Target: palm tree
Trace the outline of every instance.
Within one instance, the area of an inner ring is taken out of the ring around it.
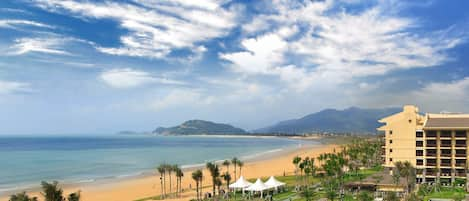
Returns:
[[[202,187],[201,184],[203,176],[203,174],[201,170],[196,170],[196,171],[192,173],[192,177],[194,181],[195,179],[196,185],[196,190],[197,196],[197,200],[200,200],[200,194],[202,193],[199,193],[199,184],[201,188]]]
[[[220,175],[219,169],[217,165],[213,163],[209,162],[206,164],[206,167],[209,171],[211,175],[212,179],[212,191],[214,196],[216,195],[215,188],[217,183],[217,179]]]
[[[58,183],[59,182],[55,181],[51,183],[48,183],[44,181],[40,183],[44,192],[40,193],[44,196],[44,201],[64,201],[65,199],[63,196],[63,191],[59,186],[58,188]]]
[[[373,196],[368,192],[361,192],[358,196],[358,200],[361,201],[368,201],[373,200]]]
[[[398,161],[394,163],[395,166],[397,171],[399,172],[399,175],[406,178],[406,192],[409,192],[410,190],[410,179],[414,177],[415,177],[415,170],[411,163],[408,161],[403,162],[399,161]]]
[[[174,174],[176,174],[177,182],[177,188],[176,192],[179,193],[181,193],[182,189],[182,178],[184,175],[184,174],[181,168],[177,167],[176,169],[176,173]]]
[[[222,184],[222,182],[220,178],[221,177],[217,177],[215,180],[215,184],[217,187],[218,194],[220,195],[220,188]]]
[[[68,198],[66,199],[69,201],[79,201],[81,196],[80,197],[80,192],[77,192],[69,194]]]
[[[38,197],[34,197],[30,198],[26,193],[27,192],[21,192],[23,193],[18,193],[14,195],[11,195],[9,201],[38,201],[37,198]]]
[[[226,172],[220,176],[224,179],[224,180],[226,183],[226,188],[229,189],[229,185],[231,180],[231,174],[230,176],[229,172]]]
[[[301,163],[301,157],[297,156],[293,158],[293,161],[292,161],[295,166],[295,173],[296,179],[297,181],[295,182],[298,182],[298,178],[297,174],[298,170],[299,166],[298,168],[300,161]]]
[[[161,192],[163,199],[164,197],[164,186],[163,186],[164,181],[165,169],[166,171],[165,166],[164,164],[160,164],[157,168],[158,173],[159,171],[160,176]]]
[[[242,175],[242,167],[244,166],[244,162],[239,160],[238,160],[239,174],[241,177]]]
[[[400,200],[395,192],[390,192],[386,193],[386,195],[385,200],[388,201],[398,201]]]
[[[230,164],[231,164],[229,160],[223,160],[225,161],[221,164],[223,165],[227,168],[226,172],[229,172],[229,168]]]
[[[397,188],[397,186],[398,186],[400,182],[400,178],[401,176],[399,171],[397,170],[393,171],[393,172],[392,176],[395,187]],[[398,167],[394,168],[397,169],[397,168]]]
[[[298,166],[300,171],[300,176],[299,180],[301,181],[302,179],[304,184],[304,178],[302,178],[303,172],[307,165],[307,162],[305,158],[302,162],[300,162]]]
[[[235,157],[231,160],[231,162],[234,166],[234,175],[235,181],[237,178],[237,173],[236,175],[237,165],[239,160]]]
[[[168,164],[167,169],[169,176],[169,192],[171,195],[172,191],[172,178],[171,173],[176,170],[177,166],[173,165],[169,165]]]
[[[407,192],[409,193],[411,190],[415,181],[416,173],[416,171],[412,164],[408,161],[405,161],[404,164],[404,168],[406,173],[405,175],[407,183]]]
[[[162,166],[164,170],[163,173],[163,190],[162,195],[163,193],[163,198],[166,198],[166,173],[170,172],[168,170],[168,169],[170,165],[165,163],[163,163]]]

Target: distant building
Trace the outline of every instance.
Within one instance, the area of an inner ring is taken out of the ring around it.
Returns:
[[[469,114],[420,114],[416,106],[408,105],[404,107],[402,112],[384,118],[378,121],[385,124],[377,130],[385,132],[385,143],[383,147],[383,162],[385,167],[393,167],[395,161],[409,161],[416,167],[417,173],[416,183],[432,183],[438,180],[443,184],[452,184],[456,181],[467,184],[468,172],[468,152]]]

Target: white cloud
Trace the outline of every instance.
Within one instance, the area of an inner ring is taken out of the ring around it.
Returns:
[[[436,109],[443,110],[447,110],[455,112],[463,112],[461,110],[468,110],[467,105],[469,98],[469,77],[465,78],[447,83],[439,82],[427,83],[422,89],[418,90],[412,92],[409,97],[413,97],[422,107],[434,110]]]
[[[24,38],[16,39],[14,44],[10,47],[9,54],[14,55],[20,55],[34,52],[51,54],[66,55],[70,55],[70,53],[64,49],[64,45],[72,39],[67,38],[53,37],[38,37],[36,38]]]
[[[69,12],[73,15],[88,19],[113,19],[120,23],[121,27],[129,31],[126,35],[121,36],[121,41],[122,45],[119,47],[108,47],[96,46],[97,50],[108,54],[119,55],[154,58],[162,58],[170,54],[173,50],[182,49],[187,49],[194,50],[194,54],[200,53],[198,43],[226,35],[232,27],[236,26],[236,18],[239,8],[233,7],[227,8],[223,7],[225,1],[210,0],[206,0],[195,3],[190,1],[160,1],[136,0],[132,3],[124,3],[108,2],[100,3],[73,1],[51,0],[35,0],[36,5],[47,10],[57,12]]]
[[[283,49],[288,45],[282,38],[275,34],[269,34],[254,38],[246,39],[242,41],[242,45],[247,51],[225,54],[221,54],[220,57],[227,60],[233,62],[233,70],[237,72],[243,72],[251,74],[266,74],[273,73],[271,67],[279,64],[283,59],[282,53],[286,50]]]
[[[150,105],[150,108],[157,111],[174,108],[175,107],[188,107],[192,108],[196,106],[210,105],[214,102],[215,98],[212,96],[205,96],[201,93],[194,90],[180,89],[175,89],[170,92],[163,97],[153,100]]]
[[[5,20],[0,20],[0,28],[10,28],[15,29],[19,26],[32,26],[44,28],[49,28],[51,29],[55,27],[53,26],[52,26],[38,22],[27,20],[19,20],[7,19],[3,19]]]
[[[31,15],[32,14],[28,11],[20,9],[10,8],[0,8],[0,12],[18,13]]]
[[[242,26],[248,37],[241,40],[241,45],[245,51],[220,54],[220,58],[227,60],[232,63],[231,68],[236,72],[251,75],[259,74],[270,75],[276,75],[291,87],[300,91],[316,85],[321,88],[325,83],[336,84],[348,82],[356,78],[374,75],[382,75],[392,71],[404,69],[429,67],[439,65],[451,59],[446,53],[446,51],[464,42],[464,37],[453,36],[446,30],[416,34],[411,30],[419,27],[418,20],[394,15],[395,11],[387,7],[386,1],[382,1],[377,5],[360,12],[350,13],[343,9],[338,9],[341,3],[333,0],[296,2],[278,0],[272,2],[272,7],[267,9],[268,13],[255,16],[251,23]],[[297,27],[301,27],[302,32],[295,31]]]
[[[27,92],[31,91],[29,83],[20,82],[8,81],[4,81],[0,80],[0,94],[9,94],[16,93]]]
[[[136,70],[128,68],[124,68],[122,69],[112,69],[104,72],[100,74],[100,79],[110,86],[116,88],[131,88],[140,86],[152,83],[166,84],[173,85],[181,85],[185,83],[178,81],[166,78],[156,77],[147,72],[143,71]]]

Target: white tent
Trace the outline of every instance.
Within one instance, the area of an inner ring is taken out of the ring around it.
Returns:
[[[238,189],[243,189],[248,187],[252,185],[252,183],[251,183],[246,180],[245,180],[243,176],[242,176],[234,183],[229,185],[229,188]]]
[[[267,186],[258,178],[256,182],[244,190],[251,191],[261,192],[261,199],[263,196],[263,191],[271,188],[272,187]]]
[[[251,183],[246,180],[245,180],[243,176],[239,176],[241,177],[234,183],[229,185],[229,186],[230,189],[234,189],[234,192],[235,194],[237,189],[242,189],[243,194],[244,196],[244,189],[252,185],[252,183]]]
[[[272,176],[267,180],[269,181],[265,182],[265,185],[271,188],[275,188],[276,189],[281,186],[283,186],[286,184],[284,183],[279,181]]]

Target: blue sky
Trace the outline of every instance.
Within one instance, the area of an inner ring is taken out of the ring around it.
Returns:
[[[405,1],[383,0],[364,1],[352,0],[292,1],[286,0],[258,1],[202,0],[195,1],[175,0],[82,1],[78,0],[7,0],[0,3],[0,134],[112,133],[122,130],[149,131],[158,126],[172,126],[189,119],[202,119],[228,123],[247,129],[254,129],[328,108],[401,106],[405,104],[417,104],[423,111],[432,112],[448,111],[457,112],[469,112],[469,24],[468,1],[459,0]]]

